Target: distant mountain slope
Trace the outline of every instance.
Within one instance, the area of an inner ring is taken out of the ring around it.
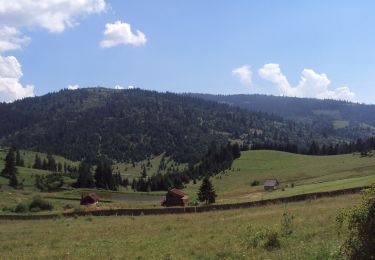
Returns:
[[[240,139],[250,142],[258,142],[271,141],[277,143],[293,142],[307,147],[312,140],[338,141],[335,136],[324,136],[321,132],[312,130],[309,125],[284,120],[277,116],[272,116],[264,113],[252,112],[224,104],[204,100],[199,98],[169,93],[161,93],[137,89],[131,90],[117,90],[101,88],[88,88],[73,91],[65,90],[55,93],[51,93],[40,97],[28,98],[8,104],[0,104],[0,141],[5,145],[14,145],[21,148],[62,155],[69,159],[78,160],[85,158],[92,160],[101,155],[121,161],[139,161],[151,155],[157,155],[165,152],[175,160],[179,162],[190,162],[198,160],[206,151],[210,143],[215,140],[219,143],[223,143],[230,139]]]
[[[367,105],[363,104],[332,100],[324,100],[308,98],[301,98],[287,97],[253,94],[255,95],[220,95],[198,94],[190,94],[193,96],[216,102],[223,103],[239,107],[253,111],[257,111],[269,113],[281,116],[286,119],[298,121],[318,126],[317,129],[326,129],[327,134],[334,135],[344,138],[352,139],[369,136],[375,134],[375,105]]]

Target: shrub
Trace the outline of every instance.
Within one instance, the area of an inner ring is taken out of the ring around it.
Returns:
[[[34,208],[36,210],[38,207],[39,209],[40,210],[51,210],[53,209],[53,205],[48,201],[38,196],[36,197],[34,197],[29,206],[29,210],[32,211],[33,211]]]
[[[3,213],[4,212],[10,212],[14,211],[14,208],[9,207],[5,206],[2,208]]]
[[[198,206],[199,204],[200,203],[196,200],[193,200],[188,202],[188,206]]]
[[[257,180],[254,180],[251,184],[251,186],[257,186],[261,183]]]
[[[285,211],[282,216],[281,221],[281,234],[284,236],[288,236],[292,234],[293,232],[293,222],[294,216],[289,212]]]
[[[263,248],[267,250],[272,250],[280,248],[280,244],[279,233],[275,228],[267,228],[263,227],[263,228],[257,230],[253,228],[254,227],[250,225],[247,229],[247,233],[245,239],[245,243],[249,249],[249,247],[255,248],[259,247]]]
[[[362,196],[362,200],[360,204],[346,211],[341,212],[337,217],[337,221],[340,227],[345,230],[344,234],[345,238],[344,242],[340,248],[340,252],[345,258],[354,259],[374,259],[375,253],[375,184],[373,184],[370,189],[366,190]]]
[[[26,203],[22,202],[20,203],[15,207],[14,211],[17,213],[26,213],[28,210],[28,205]]]
[[[69,204],[65,204],[63,207],[64,210],[73,209],[74,207],[74,205],[67,203]]]
[[[35,213],[40,211],[42,210],[38,207],[32,207],[34,208],[30,208],[30,212]]]
[[[63,185],[64,183],[62,174],[58,173],[51,173],[49,174],[44,176],[36,175],[36,178],[35,185],[39,190],[48,192],[55,191],[59,190]]]

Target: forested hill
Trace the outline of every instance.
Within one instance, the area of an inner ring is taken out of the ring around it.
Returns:
[[[199,98],[169,93],[161,93],[137,89],[129,90],[119,90],[100,88],[88,88],[71,91],[65,90],[38,97],[28,98],[7,104],[0,104],[0,140],[3,145],[62,155],[70,159],[77,160],[85,158],[91,160],[103,155],[121,161],[139,161],[151,155],[158,155],[164,152],[179,162],[190,162],[198,160],[207,150],[211,142],[224,143],[231,139],[240,139],[251,142],[258,142],[269,141],[276,143],[284,143],[289,142],[307,146],[313,139],[319,141],[335,141],[336,137],[323,137],[324,133],[311,129],[309,125],[284,120],[279,117],[257,112],[253,112],[224,104],[204,100]]]
[[[311,124],[320,129],[324,128],[327,135],[335,135],[343,138],[354,139],[360,137],[370,136],[375,134],[375,105],[368,105],[343,101],[331,100],[324,100],[308,98],[300,98],[276,96],[253,94],[255,95],[220,95],[198,94],[189,94],[189,95],[202,98],[207,100],[214,101],[231,105],[254,111],[259,111],[278,115],[284,118]]]

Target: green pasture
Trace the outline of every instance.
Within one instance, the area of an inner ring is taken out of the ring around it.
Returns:
[[[100,217],[57,218],[53,220],[13,221],[0,221],[0,244],[1,258],[8,259],[328,259],[335,254],[343,239],[337,233],[336,217],[341,209],[350,207],[359,202],[359,195],[346,195],[334,198],[327,198],[310,201],[237,210],[222,211],[194,214],[128,217],[124,216]],[[253,248],[247,240],[253,233],[248,231],[250,226],[256,230],[268,228],[280,231],[282,215],[287,212],[293,216],[292,229],[292,235],[285,237],[279,236],[280,248],[268,249],[260,247]]]
[[[258,193],[259,197],[264,197],[262,184],[265,179],[276,178],[280,183],[280,187],[290,186],[294,184],[296,188],[286,188],[286,192],[274,191],[272,196],[287,196],[290,189],[293,195],[295,192],[304,191],[314,192],[319,191],[324,187],[329,190],[339,189],[345,187],[354,187],[369,184],[375,181],[375,157],[372,156],[362,157],[358,154],[352,154],[328,156],[312,156],[288,153],[284,152],[259,150],[260,151],[249,151],[243,152],[240,158],[234,161],[232,168],[212,178],[212,181],[218,195],[218,200],[235,199],[240,199],[250,194],[254,193]],[[194,198],[200,185],[199,181],[195,184],[191,183],[186,187],[185,191]],[[260,185],[254,187],[250,184],[255,180],[259,181]],[[351,178],[366,177],[368,178],[350,180]],[[342,182],[346,183],[343,187]]]

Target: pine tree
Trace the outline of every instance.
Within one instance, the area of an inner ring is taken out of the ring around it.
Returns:
[[[116,190],[118,189],[118,185],[116,182],[115,178],[112,173],[112,165],[110,161],[106,159],[101,159],[100,161],[99,159],[95,172],[95,181],[96,187],[105,189]]]
[[[42,169],[42,163],[40,157],[39,158],[38,154],[36,154],[35,157],[34,163],[32,168],[37,169]]]
[[[198,200],[207,204],[215,203],[216,194],[213,186],[208,176],[206,176],[203,180],[198,192]]]
[[[143,178],[146,178],[147,176],[146,166],[145,168],[144,166],[141,174],[142,179]]]
[[[232,146],[232,150],[233,158],[235,159],[239,158],[241,156],[240,147],[238,143],[236,143]]]
[[[14,188],[16,188],[20,185],[19,184],[16,174],[12,174],[9,178],[9,182],[8,185]]]
[[[78,170],[79,176],[74,186],[76,187],[83,188],[92,188],[95,186],[94,183],[94,179],[91,172],[91,168],[89,164],[85,162],[81,162]]]
[[[18,174],[15,162],[15,158],[14,151],[13,149],[10,149],[5,159],[5,167],[1,173],[1,175],[7,178],[9,178],[9,186],[16,188],[18,187],[17,172]]]
[[[15,162],[16,166],[22,166],[20,165],[21,163],[21,158],[19,150],[17,148],[16,153],[16,157]]]

